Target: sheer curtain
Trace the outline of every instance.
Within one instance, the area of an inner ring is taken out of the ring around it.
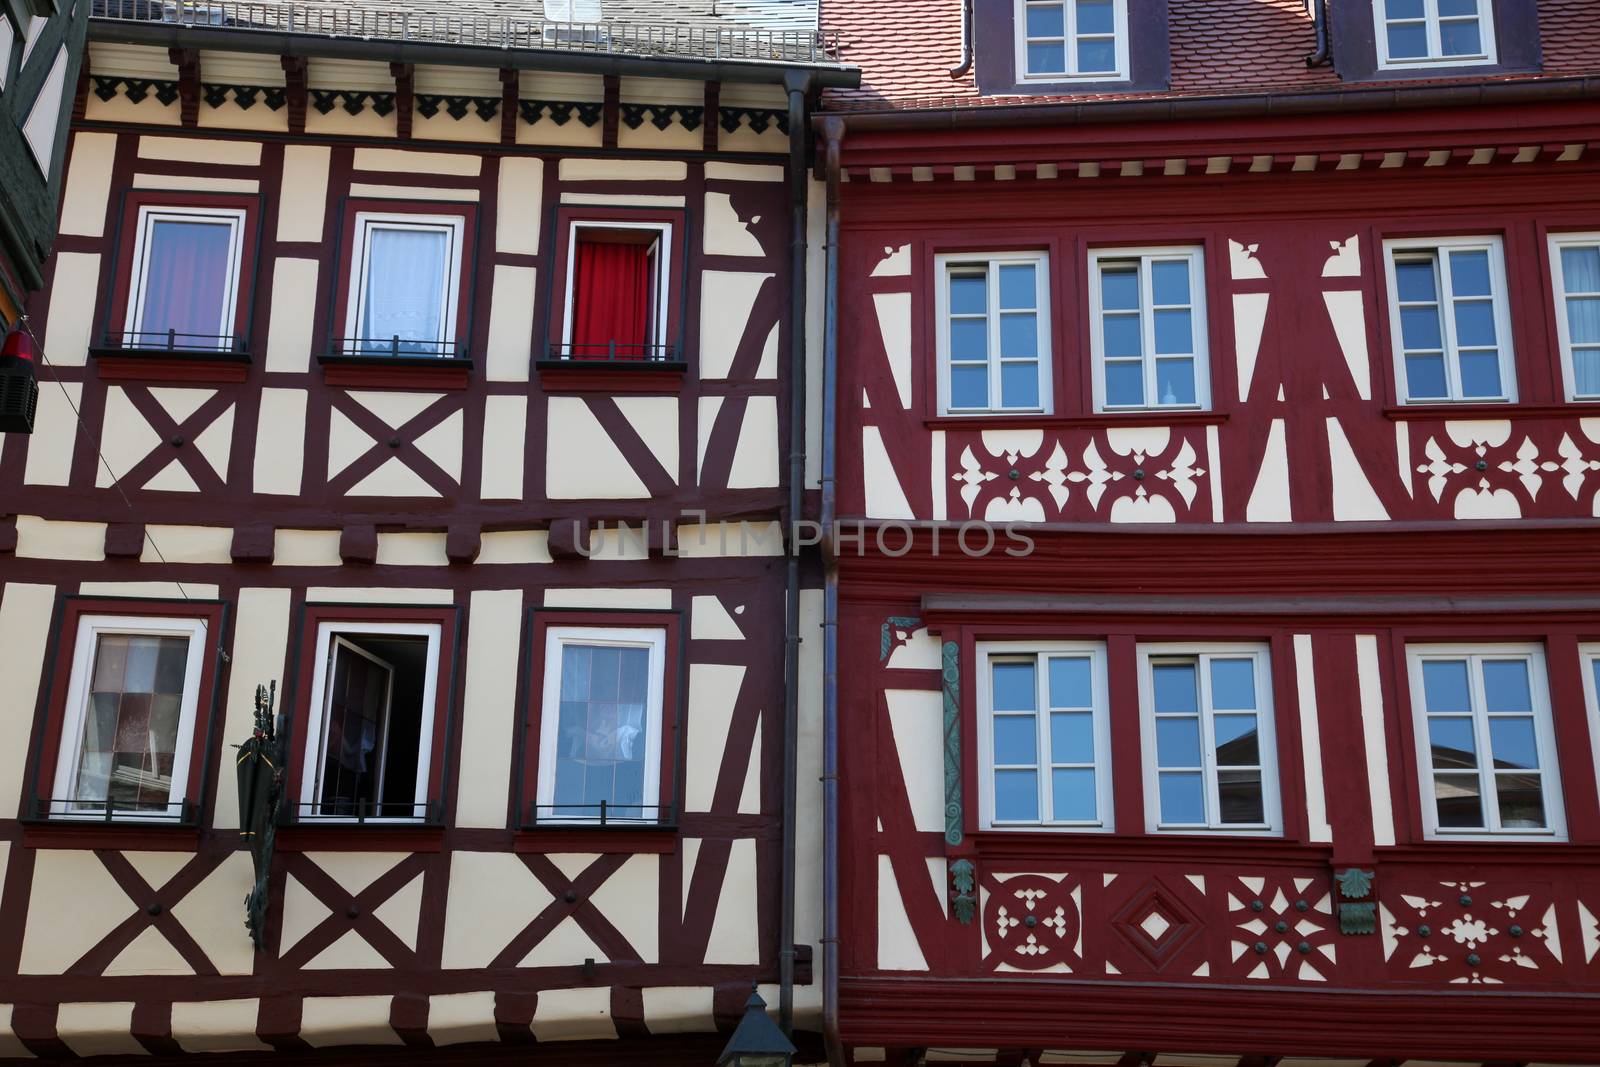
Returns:
[[[1562,273],[1567,299],[1568,330],[1572,349],[1575,393],[1586,396],[1600,395],[1600,245],[1562,248]]]
[[[613,343],[616,358],[641,359],[647,356],[650,292],[649,248],[646,244],[579,240],[576,251],[571,355],[579,359],[611,359]]]
[[[363,308],[359,329],[363,350],[379,355],[392,350],[392,339],[399,338],[399,351],[410,354],[446,355],[439,342],[444,341],[445,302],[444,287],[448,236],[444,231],[374,227],[368,233],[368,260]]]
[[[224,222],[156,220],[151,226],[145,252],[146,265],[139,317],[130,344],[167,347],[169,330],[174,332],[173,345],[180,348],[223,348],[228,342],[221,336],[232,332],[232,322],[225,322],[232,227]]]

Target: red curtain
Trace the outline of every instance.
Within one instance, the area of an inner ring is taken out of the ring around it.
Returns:
[[[649,276],[648,245],[579,240],[576,251],[571,355],[577,359],[621,358],[642,359],[648,355],[649,327]]]

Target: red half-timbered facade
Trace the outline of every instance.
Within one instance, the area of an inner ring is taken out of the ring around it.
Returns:
[[[755,985],[802,1045],[817,1046],[821,989],[810,980],[821,915],[813,857],[818,854],[819,691],[791,684],[818,645],[821,592],[787,553],[783,528],[804,491],[805,293],[811,180],[796,149],[815,93],[854,80],[799,5],[747,5],[736,19],[699,4],[493,6],[151,5],[96,3],[66,158],[57,249],[28,317],[43,388],[35,433],[0,439],[0,1059],[224,1055],[229,1063],[291,1052],[322,1061],[712,1062]],[[285,776],[262,947],[253,947],[243,904],[256,878],[241,836],[234,747],[252,734],[256,688],[275,682]]]
[[[816,124],[829,199],[833,450],[823,462],[823,513],[840,519],[827,590],[829,767],[840,779],[827,804],[825,1026],[836,1062],[1181,1065],[1600,1062],[1600,793],[1597,789],[1600,439],[1588,344],[1600,338],[1600,227],[1597,17],[1589,5],[1537,0],[1217,0],[980,0],[824,7],[863,84],[829,94]]]

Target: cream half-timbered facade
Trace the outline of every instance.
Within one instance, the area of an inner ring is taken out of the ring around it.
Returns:
[[[615,1056],[712,1058],[755,983],[780,1005],[783,851],[785,599],[814,628],[821,595],[789,584],[780,522],[790,511],[791,397],[804,344],[794,331],[790,93],[845,74],[808,32],[722,35],[722,62],[636,43],[625,60],[567,55],[560,33],[624,34],[628,27],[548,27],[509,50],[303,36],[276,52],[253,29],[140,21],[112,7],[95,22],[66,169],[58,250],[28,321],[42,357],[38,431],[0,443],[0,641],[7,650],[0,722],[0,1058],[404,1045],[621,1040]],[[264,949],[253,950],[242,904],[255,878],[241,842],[232,746],[251,735],[256,686],[275,681],[287,763]],[[815,877],[802,872],[797,887],[795,1025],[814,1030],[819,999],[807,971],[819,924]],[[800,788],[801,856],[818,854],[814,794]],[[814,727],[801,727],[799,780],[816,780]]]

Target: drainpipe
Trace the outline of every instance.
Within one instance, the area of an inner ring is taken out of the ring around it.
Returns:
[[[823,959],[823,1037],[830,1067],[847,1067],[839,1032],[838,1013],[839,962],[838,957],[839,904],[838,865],[839,790],[838,785],[839,716],[838,671],[838,552],[833,532],[836,513],[836,404],[838,364],[838,313],[840,182],[840,144],[846,129],[842,117],[830,116],[823,119],[826,189],[825,285],[820,491],[825,575],[823,630],[823,832],[824,916],[821,942]]]
[[[1305,57],[1305,62],[1308,67],[1320,66],[1329,59],[1329,35],[1325,0],[1310,0],[1316,36],[1316,47],[1313,53]]]
[[[949,72],[952,79],[964,78],[971,70],[973,65],[973,8],[974,0],[961,0],[962,8],[961,30],[962,34],[962,50],[960,63]]]
[[[805,377],[807,214],[809,174],[805,164],[809,128],[806,118],[806,97],[812,82],[808,72],[790,70],[783,79],[788,96],[791,291],[790,296],[790,413],[787,521],[792,532],[802,513],[805,452]],[[784,681],[781,905],[778,953],[780,975],[779,1022],[786,1035],[792,1033],[795,954],[797,754],[798,750],[799,600],[800,561],[791,539],[787,560],[783,677]]]

